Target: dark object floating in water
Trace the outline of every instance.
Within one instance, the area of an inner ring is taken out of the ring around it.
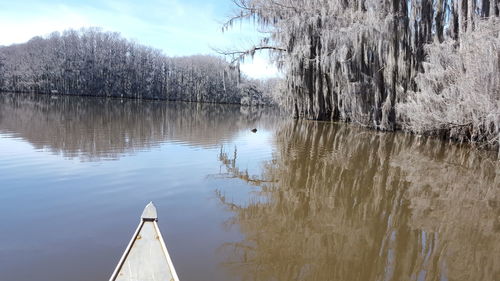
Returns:
[[[256,133],[257,131],[257,129],[255,128],[251,130],[251,132]]]
[[[156,209],[153,203],[149,203],[142,214],[140,223],[136,231],[111,277],[109,281],[136,280],[147,281],[162,280],[179,281],[178,277],[164,242],[157,223],[157,214]]]

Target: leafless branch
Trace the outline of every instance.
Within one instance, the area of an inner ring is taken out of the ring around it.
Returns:
[[[274,46],[260,45],[258,46],[253,46],[252,48],[245,50],[228,50],[214,49],[216,52],[222,55],[226,56],[230,56],[233,58],[231,62],[233,64],[245,58],[243,57],[249,56],[253,57],[256,51],[269,50],[281,52],[285,52],[288,51],[284,48]]]

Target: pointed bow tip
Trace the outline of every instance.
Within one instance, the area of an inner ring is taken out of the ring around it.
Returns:
[[[141,219],[144,220],[150,221],[152,220],[156,221],[158,220],[156,208],[152,201],[145,207],[145,208],[141,216]]]

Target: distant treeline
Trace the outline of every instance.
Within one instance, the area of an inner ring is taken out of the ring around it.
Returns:
[[[265,88],[270,88],[266,83],[242,77],[238,67],[231,67],[223,58],[200,55],[185,57],[168,57],[158,50],[122,38],[119,33],[103,32],[98,27],[78,30],[68,30],[61,33],[55,32],[45,38],[36,36],[26,43],[0,47],[0,89],[4,91],[52,94],[61,94],[154,99],[243,104],[270,104],[271,100],[269,95],[264,94]]]

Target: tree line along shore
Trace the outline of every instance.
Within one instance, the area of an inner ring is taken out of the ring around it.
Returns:
[[[225,31],[240,21],[252,20],[262,32],[261,42],[245,50],[219,51],[232,59],[231,63],[222,57],[210,56],[169,57],[157,50],[123,39],[118,33],[104,32],[95,28],[54,33],[46,37],[36,37],[23,44],[0,47],[0,87],[3,91],[69,94],[243,104],[278,104],[297,118],[353,122],[362,126],[382,130],[403,130],[426,135],[434,135],[463,142],[471,142],[498,148],[500,136],[500,2],[495,0],[373,0],[340,1],[334,0],[233,0],[237,12],[222,26]],[[269,50],[271,59],[281,68],[284,77],[265,82],[250,79],[239,72],[239,62],[261,50]]]
[[[76,95],[169,100],[197,102],[244,104],[249,105],[265,105],[273,103],[268,89],[273,81],[261,81],[248,78],[241,74],[238,66],[233,66],[221,57],[205,55],[198,55],[182,57],[168,57],[160,51],[123,38],[116,32],[105,32],[98,28],[86,28],[79,30],[68,30],[61,33],[55,32],[46,37],[34,37],[26,43],[0,47],[0,87],[1,91],[32,93]]]

